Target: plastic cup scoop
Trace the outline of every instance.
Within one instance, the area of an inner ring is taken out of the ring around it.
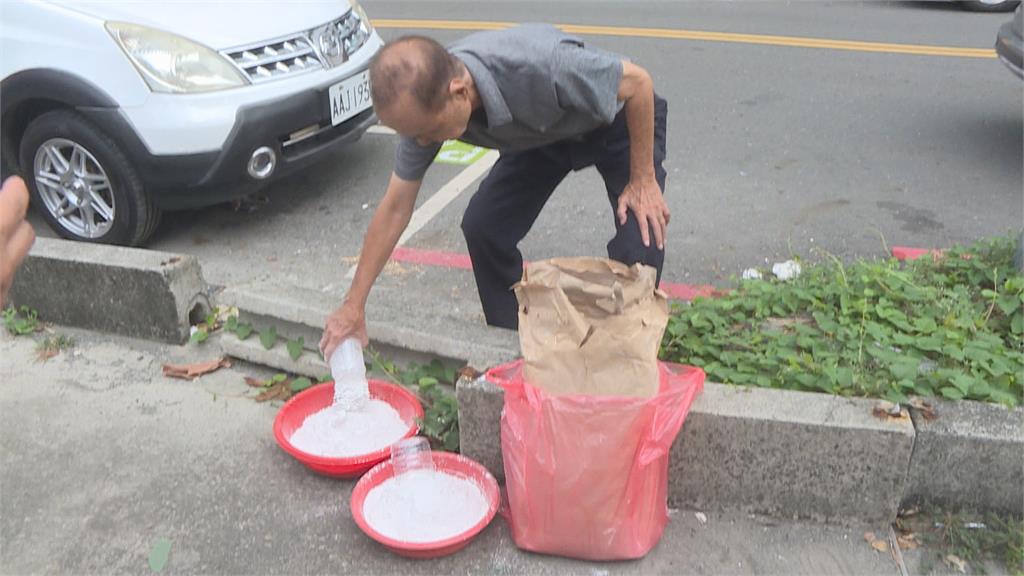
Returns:
[[[342,411],[357,410],[369,400],[369,396],[364,359],[361,345],[357,339],[350,338],[345,340],[333,352],[329,361],[332,377],[334,381],[334,406]]]
[[[421,436],[414,436],[395,443],[391,450],[391,461],[394,468],[394,475],[397,477],[407,473],[419,470],[435,471],[432,454],[428,439]]]

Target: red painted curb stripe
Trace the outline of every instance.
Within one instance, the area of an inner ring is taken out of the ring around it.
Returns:
[[[714,297],[720,294],[715,287],[708,285],[695,285],[681,284],[662,282],[660,288],[667,294],[669,298],[681,300],[692,300],[697,297]]]
[[[400,262],[469,270],[473,269],[469,255],[429,250],[423,250],[405,247],[398,247],[393,251],[391,259]]]
[[[927,255],[938,256],[942,256],[943,250],[906,247],[898,246],[892,248],[892,256],[898,260],[913,260]]]
[[[471,258],[467,255],[440,251],[418,249],[406,247],[398,247],[392,252],[391,259],[398,262],[430,266],[434,266],[466,270],[472,270]],[[717,294],[716,289],[709,285],[693,285],[662,282],[661,288],[670,298],[682,300],[691,300],[698,296],[712,297]]]

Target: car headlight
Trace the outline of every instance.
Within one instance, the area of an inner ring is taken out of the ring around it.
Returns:
[[[370,20],[364,9],[357,0],[350,0],[351,6],[353,11],[359,18],[361,22],[365,27],[365,34],[368,36],[371,31],[372,33],[372,25]]]
[[[207,47],[183,37],[168,32],[133,24],[117,22],[107,22],[105,26],[154,92],[179,93],[204,92],[225,89],[244,85],[248,82],[237,69],[221,55]]]
[[[371,35],[372,31],[372,25],[365,11],[357,0],[350,0],[352,12],[358,19],[358,24],[354,27],[349,38],[350,44],[347,51],[349,54],[353,53],[361,47]]]

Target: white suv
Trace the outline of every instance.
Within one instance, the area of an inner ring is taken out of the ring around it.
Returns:
[[[1,0],[0,5],[0,149],[7,171],[24,175],[37,208],[60,235],[78,240],[138,245],[154,231],[162,211],[205,206],[230,200],[359,138],[376,119],[372,111],[367,66],[383,43],[356,0],[285,2],[93,1],[71,0]]]

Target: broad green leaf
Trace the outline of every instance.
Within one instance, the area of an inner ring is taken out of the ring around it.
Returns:
[[[848,388],[852,386],[853,382],[853,378],[854,374],[852,368],[842,367],[837,370],[837,380],[840,386],[844,388]]]
[[[951,379],[951,383],[965,396],[969,394],[972,388],[978,380],[977,378],[964,374],[958,374]]]
[[[937,329],[937,325],[934,319],[930,317],[923,317],[921,318],[916,318],[913,323],[914,327],[918,332],[927,333],[933,332]]]
[[[915,338],[914,345],[919,349],[934,352],[941,352],[943,348],[941,339],[934,336],[924,336]]]
[[[238,327],[238,317],[234,315],[228,316],[225,322],[225,329],[230,332],[235,332]]]
[[[235,332],[237,337],[241,340],[246,340],[252,333],[254,329],[251,324],[247,323],[240,323],[237,327]]]
[[[959,400],[963,398],[964,394],[958,389],[953,387],[945,387],[940,390],[940,393],[945,397],[949,399],[955,400]]]
[[[313,385],[309,378],[304,377],[300,377],[293,380],[289,385],[292,392],[299,392],[308,388]]]
[[[1004,295],[997,300],[997,305],[1004,315],[1008,316],[1021,306],[1020,298],[1013,295]]]
[[[304,337],[300,336],[297,340],[292,340],[287,342],[286,346],[290,357],[293,361],[297,360],[301,355],[303,351],[304,347]]]
[[[958,346],[950,344],[943,345],[942,352],[943,354],[957,361],[963,361],[965,358],[964,352],[962,348]]]
[[[977,362],[984,362],[989,361],[992,357],[992,353],[977,347],[974,346],[965,348],[964,353],[967,359]]]
[[[992,387],[984,380],[980,379],[971,384],[969,395],[973,398],[978,398],[983,399],[988,397],[992,391]],[[965,391],[965,396],[968,395]]]
[[[992,389],[989,393],[989,399],[1004,405],[1011,407],[1017,407],[1020,403],[1020,398],[1004,390],[998,389]]]
[[[891,402],[899,404],[902,403],[908,403],[909,399],[902,391],[891,389],[887,390],[883,397],[887,400]]]
[[[277,340],[277,331],[276,326],[271,326],[260,332],[260,341],[264,348],[268,350],[274,346]]]
[[[166,538],[159,538],[154,544],[151,549],[149,557],[149,567],[154,572],[161,572],[166,566],[171,548],[172,541]]]
[[[277,373],[271,378],[271,382],[274,383],[278,383],[282,382],[287,379],[287,375],[282,373]]]
[[[190,342],[197,344],[200,344],[204,342],[208,339],[209,335],[207,331],[203,329],[199,329],[190,336]]]
[[[442,440],[444,449],[448,451],[457,451],[459,447],[459,433],[458,428],[452,428],[446,432]]]

